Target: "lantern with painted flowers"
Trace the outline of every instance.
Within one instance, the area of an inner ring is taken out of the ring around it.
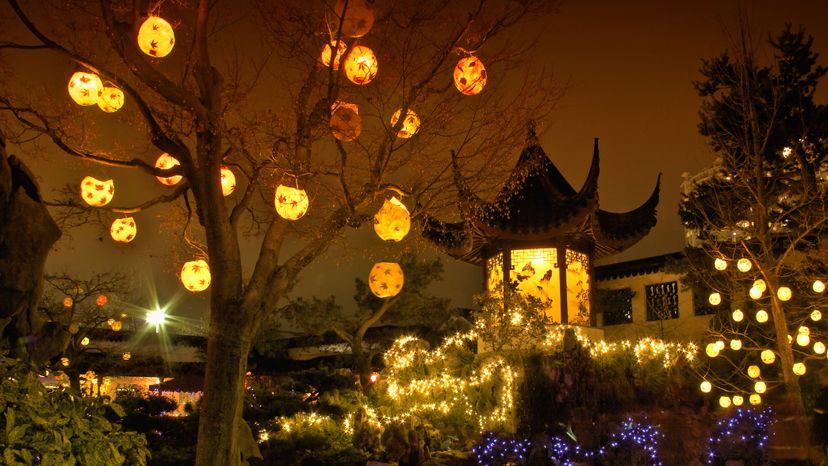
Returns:
[[[380,298],[387,298],[395,296],[401,291],[404,283],[404,274],[399,264],[391,262],[379,262],[374,265],[369,274],[369,287],[373,294]]]
[[[108,204],[112,199],[114,195],[114,184],[113,179],[102,181],[90,176],[82,178],[80,190],[82,199],[91,206],[96,207],[102,207]]]
[[[149,16],[143,23],[139,29],[137,39],[138,46],[141,51],[150,56],[157,58],[166,57],[172,50],[175,43],[175,36],[173,28],[167,21],[160,17],[156,16]]]
[[[221,167],[220,174],[220,181],[222,189],[222,193],[224,197],[226,197],[233,193],[236,188],[236,179],[234,174],[230,168],[226,167]]]
[[[362,37],[370,31],[374,23],[375,18],[373,10],[366,0],[338,0],[335,6],[334,13],[334,23],[332,29],[338,30],[341,22],[341,30],[344,35],[354,38]]]
[[[162,153],[155,162],[155,168],[163,170],[167,170],[180,165],[179,161],[167,153]],[[156,176],[157,180],[161,183],[167,186],[173,186],[180,182],[183,177],[180,175],[173,175],[175,176],[166,177]]]
[[[125,218],[119,218],[114,220],[111,226],[110,231],[111,236],[114,241],[122,243],[128,243],[132,241],[137,234],[137,226],[133,217],[127,217]]]
[[[420,127],[420,120],[416,113],[409,108],[406,113],[406,117],[402,123],[400,128],[397,133],[397,137],[402,138],[409,138],[416,134]],[[401,114],[402,109],[398,109],[392,116],[390,122],[391,126],[395,127]]]
[[[209,286],[211,282],[211,274],[209,268],[209,266],[206,261],[200,259],[192,261],[186,262],[181,269],[180,279],[185,288],[192,292],[198,292],[206,290]]]
[[[275,192],[275,207],[278,214],[282,217],[288,220],[297,220],[304,216],[308,209],[309,205],[309,200],[305,191],[301,189],[279,184]]]
[[[409,212],[404,204],[395,197],[393,197],[389,200],[385,200],[383,205],[374,217],[374,230],[381,239],[388,241],[400,241],[406,236],[410,229],[411,221]]]
[[[457,89],[462,93],[466,95],[475,95],[481,92],[485,86],[487,81],[487,73],[485,67],[479,58],[472,56],[460,59],[454,69],[454,82]]]
[[[338,70],[340,66],[340,61],[347,48],[347,44],[343,41],[339,40],[340,41],[331,41],[330,43],[326,43],[323,47],[320,54],[320,60],[323,65],[327,67],[333,67],[334,70]],[[336,52],[332,62],[332,52],[334,48],[336,48]]]
[[[771,364],[775,362],[776,358],[775,354],[772,350],[766,349],[761,352],[760,355],[762,362],[766,364]]]
[[[102,90],[100,97],[97,102],[98,107],[105,112],[110,113],[118,111],[124,104],[124,92],[119,88],[112,86],[105,86]]]
[[[369,83],[377,76],[378,70],[378,61],[376,56],[370,47],[359,45],[352,48],[348,54],[344,64],[346,76],[352,82],[359,85],[364,85]]]
[[[361,134],[362,126],[362,122],[358,112],[358,106],[354,104],[342,102],[336,102],[333,106],[330,121],[330,125],[332,134],[335,138],[344,142],[349,142],[355,139]]]
[[[84,106],[89,106],[97,104],[103,92],[103,84],[100,78],[95,73],[77,72],[72,75],[68,84],[68,92],[73,101],[79,105]]]

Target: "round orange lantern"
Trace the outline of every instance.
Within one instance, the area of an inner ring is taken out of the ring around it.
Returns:
[[[138,47],[146,54],[158,58],[164,57],[172,51],[175,43],[175,37],[173,29],[169,23],[162,18],[155,16],[149,16],[141,26],[138,32],[137,41]]]
[[[69,325],[68,329],[68,333],[72,334],[73,335],[77,334],[79,330],[79,326],[77,324],[73,323]]]
[[[394,196],[389,200],[385,200],[383,205],[374,217],[374,227],[375,231],[380,238],[387,241],[400,241],[406,236],[410,229],[411,222],[409,213],[405,205]]]
[[[358,113],[358,106],[354,104],[339,102],[333,109],[331,114],[330,125],[333,137],[344,142],[348,142],[354,140],[360,135],[362,128],[361,118]]]
[[[370,31],[374,22],[374,14],[372,9],[365,0],[347,0],[347,9],[345,0],[338,0],[335,7],[335,22],[334,29],[338,29],[340,20],[342,25],[342,33],[347,36],[355,38],[362,37]]]
[[[369,83],[376,77],[378,70],[378,61],[373,51],[365,46],[359,45],[352,48],[345,61],[344,65],[347,78],[354,83],[360,85],[364,85]]]
[[[347,48],[347,44],[342,40],[336,42],[332,41],[324,45],[320,54],[320,60],[324,66],[329,67],[331,66],[331,57],[333,48],[336,48],[336,53],[333,59],[333,69],[338,70],[340,66],[340,60]]]
[[[420,120],[416,113],[409,108],[406,113],[406,117],[397,133],[398,138],[410,138],[419,130],[420,124]],[[391,126],[394,127],[397,123],[401,113],[402,109],[398,109],[392,116],[390,122]]]
[[[61,365],[65,367],[68,367],[70,364],[70,359],[67,357],[61,357],[60,360]]]
[[[275,207],[278,214],[282,217],[288,220],[297,220],[306,214],[309,204],[309,198],[304,190],[283,185],[279,185],[276,190],[275,195]]]
[[[456,88],[462,93],[466,95],[475,95],[481,92],[485,86],[487,81],[487,73],[485,67],[478,57],[473,56],[469,56],[458,61],[457,65],[455,66],[453,75]]]
[[[125,361],[129,361],[131,358],[131,352],[124,352],[122,355],[122,359]]]
[[[155,161],[155,168],[167,170],[180,165],[178,160],[166,153],[164,153]],[[183,177],[179,175],[168,177],[162,177],[158,176],[156,177],[159,182],[167,186],[173,186],[180,182]]]
[[[68,308],[72,306],[73,304],[73,300],[71,297],[67,296],[63,299],[63,306]]]
[[[100,97],[97,102],[98,107],[105,112],[110,113],[118,111],[124,104],[124,94],[122,90],[116,87],[113,86],[109,87],[103,87]]]
[[[137,225],[132,217],[115,219],[111,225],[110,232],[112,239],[117,242],[124,243],[131,242],[137,234]]]
[[[233,193],[236,188],[236,179],[234,173],[227,167],[221,167],[220,174],[220,180],[222,189],[222,193],[224,197],[226,197]]]
[[[85,176],[81,182],[81,196],[86,203],[94,207],[101,207],[107,205],[112,199],[114,195],[114,184],[113,180],[100,181],[90,176]]]
[[[375,264],[369,274],[369,287],[374,295],[380,298],[387,298],[395,296],[401,291],[404,283],[404,274],[399,264],[391,262],[380,262]]]
[[[192,292],[198,292],[206,290],[209,286],[211,281],[211,275],[207,262],[199,259],[200,260],[190,261],[183,265],[180,276],[181,281],[185,288]]]
[[[99,306],[104,306],[108,301],[107,295],[101,294],[97,296],[96,300],[96,304]]]
[[[103,90],[103,84],[100,78],[95,73],[77,72],[72,75],[68,84],[68,92],[73,101],[79,105],[84,106],[89,106],[97,104]]]

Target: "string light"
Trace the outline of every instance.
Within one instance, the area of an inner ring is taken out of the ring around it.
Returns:
[[[711,465],[718,464],[722,461],[720,449],[723,447],[737,451],[756,452],[762,452],[767,444],[769,439],[770,426],[773,422],[771,408],[761,411],[753,409],[745,409],[739,408],[729,417],[719,421],[712,435],[707,440],[707,464]]]

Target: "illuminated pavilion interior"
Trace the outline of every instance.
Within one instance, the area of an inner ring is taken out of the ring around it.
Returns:
[[[450,256],[484,268],[487,291],[496,295],[516,290],[539,298],[548,303],[547,314],[554,322],[590,326],[595,326],[595,318],[591,311],[591,275],[593,262],[620,252],[630,247],[647,235],[656,222],[656,209],[659,198],[660,174],[650,197],[639,207],[623,213],[608,212],[600,208],[598,192],[599,160],[598,141],[596,137],[590,170],[582,187],[577,191],[571,186],[541,148],[534,131],[530,128],[526,144],[516,164],[491,203],[476,196],[465,182],[456,158],[453,157],[454,176],[458,191],[461,221],[449,224],[427,216],[424,221],[423,235]]]

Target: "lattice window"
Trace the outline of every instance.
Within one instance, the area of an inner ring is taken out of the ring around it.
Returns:
[[[587,269],[589,263],[588,256],[585,254],[580,252],[567,249],[566,252],[566,265],[568,266],[572,264],[579,264],[585,269]]]
[[[503,289],[503,253],[498,253],[498,254],[486,260],[487,290],[491,293],[497,295],[502,295]]]
[[[603,326],[633,323],[632,310],[632,299],[635,293],[629,288],[621,289],[599,289],[595,291],[595,304],[598,309],[603,315]]]
[[[678,283],[674,281],[645,286],[646,295],[647,319],[649,321],[671,319],[679,318],[678,290]]]
[[[540,248],[536,249],[529,249],[511,250],[511,270],[519,270],[527,264],[549,264],[556,268],[557,268],[557,250],[554,248]]]

